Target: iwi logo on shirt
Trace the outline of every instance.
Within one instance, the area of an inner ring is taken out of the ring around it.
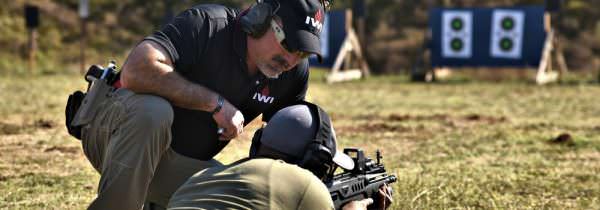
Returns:
[[[273,103],[274,99],[274,97],[268,95],[270,91],[268,86],[265,86],[261,91],[260,93],[258,92],[255,93],[253,97],[253,100],[257,100],[257,101],[270,104]]]

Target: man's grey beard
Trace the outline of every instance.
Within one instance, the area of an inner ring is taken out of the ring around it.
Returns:
[[[267,77],[271,79],[277,79],[280,74],[286,70],[280,70],[270,65],[266,64],[263,63],[258,65],[259,70]],[[289,65],[288,63],[283,56],[279,55],[275,55],[272,59],[273,62],[277,63],[279,67],[281,67],[285,69],[289,69]],[[274,72],[276,73],[274,74],[270,74]]]
[[[273,73],[277,71],[272,71],[272,68],[266,65],[259,65],[258,68],[260,72],[268,78],[273,79],[277,79],[279,77],[280,73]]]
[[[267,75],[265,74],[266,77],[270,79],[277,79],[278,78],[280,74],[272,75]]]

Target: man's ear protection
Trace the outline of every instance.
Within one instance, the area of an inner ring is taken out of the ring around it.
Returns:
[[[242,28],[246,33],[255,38],[258,38],[265,34],[269,27],[271,27],[271,24],[273,17],[279,9],[280,5],[276,0],[258,0],[256,5],[252,6],[247,13],[240,18],[240,23]]]

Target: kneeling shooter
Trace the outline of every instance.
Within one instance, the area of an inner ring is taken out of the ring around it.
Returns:
[[[323,181],[330,175],[338,165],[348,171],[354,169],[354,162],[350,157],[336,150],[336,139],[330,119],[324,111],[316,105],[308,103],[304,103],[284,108],[276,113],[264,128],[257,130],[252,140],[249,158],[240,160],[229,165],[210,168],[195,174],[175,192],[168,205],[168,209],[223,209],[227,208],[238,209],[334,209],[334,205],[329,192]],[[366,209],[367,205],[374,203],[370,198],[359,201],[350,202],[349,209]]]

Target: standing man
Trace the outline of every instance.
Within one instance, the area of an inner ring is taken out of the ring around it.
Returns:
[[[218,5],[198,5],[183,12],[159,31],[147,37],[131,51],[122,69],[120,80],[115,84],[119,88],[100,101],[94,119],[82,128],[82,142],[85,155],[101,175],[97,198],[90,204],[89,209],[141,209],[145,200],[164,208],[175,190],[191,175],[205,168],[221,164],[212,158],[242,132],[245,125],[262,113],[266,122],[278,109],[305,99],[308,78],[308,55],[315,54],[320,58],[319,37],[324,16],[323,0],[264,0],[244,12]]]

